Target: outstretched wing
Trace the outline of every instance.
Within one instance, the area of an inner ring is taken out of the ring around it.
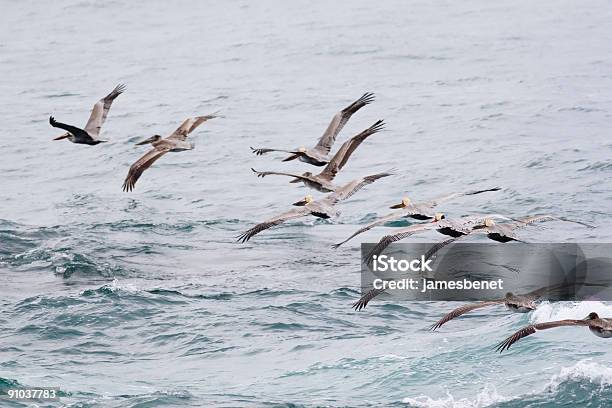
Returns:
[[[370,103],[374,100],[374,93],[366,93],[357,100],[336,114],[319,140],[314,149],[325,155],[329,154],[332,147],[338,134],[348,121],[352,115],[364,106]]]
[[[280,149],[264,148],[256,148],[250,147],[251,151],[255,154],[259,156],[271,152],[281,152],[295,154],[299,152],[293,151]]]
[[[465,305],[457,308],[445,315],[443,317],[430,327],[430,330],[436,330],[444,324],[453,319],[471,311],[477,309],[487,307],[493,305],[501,304],[505,301],[501,300],[496,300],[494,301],[488,301],[472,304]]]
[[[366,307],[369,302],[376,297],[385,292],[385,290],[383,289],[372,289],[365,294],[356,302],[351,306],[357,311],[359,311]]]
[[[399,211],[379,218],[363,227],[359,229],[345,240],[339,243],[332,245],[332,248],[336,249],[356,236],[365,232],[379,225],[381,225],[387,222],[399,219],[405,216],[404,212]]]
[[[425,255],[425,259],[429,259],[436,256],[437,252],[439,251],[446,246],[466,236],[460,236],[462,237],[453,238],[455,237],[448,238],[435,244],[427,251]]]
[[[337,173],[344,167],[351,155],[364,140],[370,136],[384,129],[384,123],[382,120],[378,120],[377,122],[367,129],[343,143],[340,149],[336,153],[321,173],[321,176],[330,181],[333,180]]]
[[[59,128],[65,130],[69,132],[75,136],[84,139],[89,139],[93,140],[89,134],[82,129],[75,126],[66,124],[56,121],[54,117],[50,115],[49,122],[52,127]]]
[[[100,130],[103,125],[113,102],[120,94],[124,92],[126,88],[124,84],[119,84],[106,96],[95,103],[87,123],[84,130],[95,139],[99,136]]]
[[[216,112],[209,115],[199,116],[191,118],[186,119],[167,139],[179,140],[184,141],[190,133],[203,123],[211,119],[219,117]]]
[[[465,192],[459,192],[453,193],[438,197],[434,199],[425,203],[434,207],[444,202],[457,198],[464,196],[475,195],[487,192],[499,191],[502,188],[498,187],[493,188],[480,190],[476,190]]]
[[[153,163],[169,151],[168,149],[152,149],[135,162],[130,168],[127,176],[124,182],[122,187],[125,192],[132,191],[137,181],[145,170],[149,168]]]
[[[381,178],[386,177],[393,175],[392,171],[389,171],[368,176],[357,179],[354,180],[341,187],[323,199],[325,201],[329,204],[332,205],[349,198],[364,187],[372,183]]]
[[[250,169],[257,175],[257,177],[261,178],[265,177],[269,175],[277,175],[293,177],[302,180],[308,180],[308,178],[301,175],[289,173],[280,172],[268,171],[263,171],[265,172],[258,171],[253,168]]]
[[[384,249],[390,245],[391,243],[399,241],[412,235],[416,233],[437,227],[433,222],[428,224],[420,224],[411,226],[400,230],[396,233],[391,235],[387,235],[382,238],[369,253],[364,260],[365,264],[370,264],[372,261],[374,256],[380,255]]]
[[[496,351],[502,352],[509,349],[512,345],[521,339],[535,333],[536,331],[565,326],[589,326],[590,324],[588,320],[578,320],[568,319],[564,320],[542,323],[529,325],[522,328],[498,344],[495,348]]]
[[[295,208],[254,226],[237,237],[237,241],[242,243],[246,242],[250,239],[255,235],[265,230],[289,220],[299,218],[310,214],[310,210],[306,207],[298,207],[300,208]]]
[[[590,228],[595,228],[594,226],[580,221],[570,219],[563,217],[558,217],[550,215],[539,215],[535,216],[529,216],[516,219],[518,223],[515,228],[517,228],[532,224],[541,222],[554,221],[560,221],[573,223],[581,225]]]

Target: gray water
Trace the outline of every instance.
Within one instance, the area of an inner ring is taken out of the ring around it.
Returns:
[[[224,406],[361,406],[396,405],[441,407],[608,406],[612,400],[611,343],[578,328],[563,328],[531,336],[500,356],[491,347],[528,322],[583,317],[592,310],[611,317],[612,305],[597,302],[546,304],[530,315],[509,315],[501,308],[484,309],[430,333],[426,328],[456,304],[374,302],[359,314],[350,308],[360,295],[359,242],[374,242],[394,227],[376,228],[335,252],[330,247],[407,195],[416,200],[479,187],[503,186],[503,191],[452,201],[442,208],[449,217],[491,212],[515,216],[550,212],[598,225],[593,229],[554,222],[520,232],[529,241],[609,242],[612,238],[612,143],[610,138],[612,69],[612,9],[607,2],[404,2],[228,2],[4,1],[0,18],[0,105],[1,129],[0,194],[0,391],[17,386],[58,386],[62,392],[61,402],[41,406],[95,407]],[[249,170],[313,170],[302,162],[281,163],[282,155],[253,156],[248,146],[291,148],[315,143],[333,114],[368,90],[376,93],[376,101],[356,113],[338,138],[339,143],[382,118],[388,129],[364,142],[338,177],[339,184],[394,167],[398,174],[367,187],[341,206],[342,215],[331,222],[306,218],[263,232],[243,246],[234,237],[254,224],[279,213],[311,191],[279,177],[258,179]],[[129,166],[147,150],[133,144],[153,134],[169,135],[185,118],[218,110],[225,116],[203,124],[191,137],[197,149],[165,156],[143,175],[132,194],[120,191]],[[129,89],[115,101],[101,135],[112,142],[92,147],[50,140],[61,132],[48,126],[48,116],[83,127],[93,103],[123,81]],[[414,238],[429,242],[440,239],[433,233]]]

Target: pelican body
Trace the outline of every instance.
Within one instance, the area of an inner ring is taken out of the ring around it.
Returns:
[[[54,117],[50,115],[49,122],[51,126],[65,130],[65,133],[52,140],[58,140],[67,139],[73,143],[77,144],[94,145],[108,141],[99,139],[100,130],[107,116],[113,102],[119,95],[125,91],[125,85],[120,84],[110,93],[95,104],[93,108],[87,123],[84,129],[56,121]]]

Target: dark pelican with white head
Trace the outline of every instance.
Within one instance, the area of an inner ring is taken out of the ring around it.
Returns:
[[[252,152],[259,156],[273,151],[289,153],[291,155],[282,161],[289,161],[297,159],[303,162],[318,166],[325,166],[330,160],[329,153],[335,141],[336,137],[349,120],[351,116],[364,106],[370,103],[374,100],[374,94],[370,93],[366,93],[357,100],[336,114],[319,140],[316,146],[312,148],[300,147],[294,150],[288,150],[265,148],[251,148]]]
[[[98,139],[101,128],[107,116],[113,101],[125,90],[125,85],[120,84],[110,93],[95,104],[93,108],[89,119],[84,129],[75,126],[62,123],[56,121],[52,115],[49,119],[51,126],[65,130],[65,133],[52,140],[58,140],[67,139],[76,144],[96,145],[107,141]]]
[[[132,191],[137,181],[145,170],[149,168],[153,163],[168,152],[179,152],[193,149],[194,145],[186,140],[188,135],[200,125],[209,120],[218,117],[217,113],[209,115],[201,116],[186,119],[170,136],[163,138],[159,135],[155,135],[147,139],[135,144],[140,145],[151,144],[154,148],[150,150],[130,167],[128,174],[123,184],[123,191]]]

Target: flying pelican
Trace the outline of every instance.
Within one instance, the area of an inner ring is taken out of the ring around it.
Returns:
[[[356,236],[382,224],[403,218],[411,218],[422,221],[427,220],[431,220],[435,218],[435,208],[442,203],[458,197],[481,194],[481,193],[501,190],[500,186],[495,188],[450,194],[429,201],[413,203],[408,197],[404,197],[401,203],[391,206],[392,209],[403,209],[400,211],[391,213],[377,219],[358,230],[342,242],[332,245],[332,248],[336,249]]]
[[[369,265],[373,260],[375,256],[379,255],[384,249],[392,243],[396,242],[420,232],[434,229],[441,234],[449,236],[452,238],[458,238],[469,234],[475,229],[480,229],[484,227],[484,223],[487,218],[499,217],[504,218],[503,216],[494,215],[490,216],[471,216],[453,220],[445,219],[444,214],[440,213],[436,213],[432,222],[424,224],[413,225],[399,230],[394,234],[383,236],[366,257],[364,262]]]
[[[600,318],[597,313],[591,312],[585,319],[579,320],[569,319],[535,324],[531,324],[519,330],[497,345],[495,349],[501,353],[502,352],[509,349],[514,343],[521,339],[534,333],[538,330],[543,330],[557,327],[570,326],[585,326],[589,328],[592,333],[599,337],[606,338],[612,338],[612,318]]]
[[[168,152],[179,152],[187,150],[192,150],[195,146],[191,143],[186,141],[187,136],[200,125],[206,121],[214,118],[219,117],[216,113],[208,115],[195,117],[186,119],[170,136],[163,138],[159,135],[155,135],[135,145],[143,145],[150,143],[154,148],[150,150],[132,165],[123,184],[123,191],[132,191],[137,181],[145,170],[149,168],[153,163]]]
[[[357,100],[336,114],[314,148],[309,149],[303,146],[293,150],[288,150],[264,148],[251,148],[252,152],[258,155],[276,151],[290,153],[291,155],[282,161],[298,160],[317,166],[324,166],[330,161],[328,156],[337,136],[342,129],[354,113],[374,100],[374,94],[368,92],[363,95]]]
[[[87,123],[84,129],[62,123],[56,121],[53,116],[50,116],[49,121],[51,125],[56,128],[60,128],[67,131],[67,132],[52,140],[60,140],[68,138],[72,143],[92,145],[96,145],[107,141],[98,139],[101,128],[107,116],[113,101],[126,89],[125,85],[121,84],[114,88],[112,92],[94,104],[93,108]]]
[[[338,187],[331,183],[339,171],[344,167],[351,155],[363,141],[371,135],[376,133],[384,128],[384,122],[380,120],[373,125],[345,142],[321,172],[315,175],[310,172],[306,172],[301,175],[290,173],[268,171],[262,172],[251,169],[259,177],[264,177],[268,175],[279,175],[293,177],[292,183],[303,182],[306,186],[321,192],[334,192]]]
[[[349,198],[358,191],[367,185],[372,183],[381,178],[392,175],[392,172],[385,172],[356,179],[348,183],[334,192],[319,200],[313,200],[312,196],[308,195],[302,200],[292,204],[298,207],[283,213],[277,216],[260,223],[246,231],[238,237],[237,241],[242,243],[246,242],[255,235],[265,230],[290,220],[310,215],[323,219],[327,219],[338,215],[338,211],[333,207],[339,202]]]

